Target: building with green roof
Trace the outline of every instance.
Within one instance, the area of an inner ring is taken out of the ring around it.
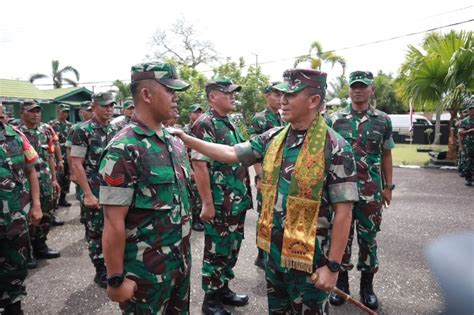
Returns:
[[[26,99],[33,99],[39,103],[42,109],[42,121],[46,122],[57,117],[57,106],[60,104],[67,104],[71,106],[71,111],[69,119],[73,122],[78,121],[79,103],[90,100],[93,92],[84,87],[70,87],[66,88],[42,90],[37,88],[34,84],[28,81],[0,79],[0,100],[3,104],[6,110],[10,112],[14,117],[18,118],[20,104]]]

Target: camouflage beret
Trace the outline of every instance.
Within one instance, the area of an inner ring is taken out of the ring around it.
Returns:
[[[373,80],[374,78],[372,73],[368,71],[355,71],[349,74],[349,86],[357,82],[360,82],[368,86],[373,85]]]
[[[25,111],[29,111],[35,108],[41,108],[40,106],[35,100],[31,99],[27,99],[26,101],[25,99],[21,105],[21,110]]]
[[[116,104],[115,100],[113,98],[112,94],[108,92],[98,92],[100,93],[93,94],[92,97],[93,103],[94,103],[100,106],[105,106],[113,104]]]
[[[264,88],[264,93],[267,94],[273,91],[275,85],[282,83],[278,81],[273,81],[275,82],[272,82]]]
[[[58,106],[58,110],[63,111],[68,111],[69,113],[70,109],[70,106],[66,104],[61,104]]]
[[[154,63],[151,62],[147,63],[143,63],[132,66],[131,71],[131,81],[133,82],[150,79],[158,82],[173,90],[181,91],[185,90],[190,87],[190,84],[179,79],[178,74],[174,65],[167,63]]]
[[[126,99],[124,103],[123,104],[123,108],[125,109],[129,109],[131,107],[135,107],[133,100],[129,99],[127,101]]]
[[[306,88],[307,87],[311,87],[319,89],[326,89],[327,86],[326,81],[327,77],[327,73],[316,70],[310,69],[291,69],[285,71],[283,75],[284,79],[284,82],[277,84],[273,88],[287,94],[290,94],[298,92]]]
[[[208,93],[213,90],[217,90],[222,92],[225,93],[230,93],[237,92],[241,90],[241,86],[234,83],[229,77],[225,76],[215,76],[205,85],[206,93]]]
[[[201,105],[197,103],[195,104],[190,105],[189,110],[189,112],[197,112],[195,111],[200,110],[202,111],[203,109]]]
[[[464,108],[467,110],[474,107],[474,95],[470,95],[472,96],[466,96],[463,101],[464,105]]]

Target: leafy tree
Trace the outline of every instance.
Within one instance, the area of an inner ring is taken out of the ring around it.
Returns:
[[[217,55],[212,42],[198,38],[194,26],[190,24],[183,18],[176,21],[169,30],[164,30],[158,29],[152,37],[152,45],[154,48],[154,57],[160,60],[167,58],[171,58],[175,60],[178,65],[186,65],[189,67],[194,68],[201,64],[208,64],[214,61],[217,61]]]
[[[121,105],[126,99],[131,98],[131,95],[130,84],[124,83],[124,82],[120,80],[116,80],[113,82],[113,86],[118,90],[111,90],[111,92],[115,93],[115,101],[119,104]]]
[[[440,118],[442,110],[455,104],[448,105],[443,103],[444,98],[451,93],[457,86],[462,85],[469,91],[473,88],[472,53],[473,45],[472,36],[472,32],[460,32],[452,31],[446,34],[433,32],[426,35],[420,48],[410,45],[404,62],[401,67],[399,76],[397,79],[397,94],[406,102],[412,101],[418,107],[422,106],[426,110],[436,109],[436,114],[435,137],[434,144],[439,144],[440,132]]]
[[[407,109],[399,98],[396,94],[395,87],[395,83],[394,79],[390,74],[386,74],[379,70],[378,75],[374,77],[374,84],[376,89],[375,96],[375,103],[377,108],[389,114],[393,114],[406,113]]]
[[[341,107],[346,107],[349,103],[349,85],[345,75],[341,75],[336,78],[335,82],[330,82],[326,98],[327,98],[327,102],[328,102],[335,98],[339,98],[341,101]]]
[[[300,56],[296,58],[294,65],[295,69],[301,62],[310,62],[310,66],[312,69],[316,69],[320,70],[324,63],[329,63],[333,68],[337,64],[341,66],[342,70],[342,75],[344,75],[346,66],[345,58],[331,51],[327,52],[323,51],[321,43],[315,40],[310,46],[309,53],[305,55]]]
[[[189,122],[189,106],[193,104],[198,103],[205,107],[207,102],[205,90],[205,86],[207,82],[206,76],[194,68],[187,65],[183,65],[179,67],[178,66],[179,70],[181,79],[191,84],[191,87],[186,90],[186,91],[178,93],[179,99],[178,104],[178,108],[180,116],[178,120],[180,124],[185,124]]]
[[[51,76],[53,80],[53,84],[54,88],[61,88],[64,82],[73,86],[77,86],[77,81],[79,81],[80,74],[74,67],[70,66],[66,66],[59,70],[59,60],[52,60],[52,72]],[[32,84],[36,80],[50,77],[47,75],[38,73],[30,76],[29,80]],[[64,75],[69,73],[75,74],[76,81],[69,78],[64,77]]]

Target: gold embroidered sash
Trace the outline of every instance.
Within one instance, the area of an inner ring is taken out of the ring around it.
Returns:
[[[286,216],[281,257],[281,266],[299,270],[310,273],[313,271],[313,259],[315,251],[314,245],[316,239],[317,223],[323,188],[325,160],[324,153],[324,148],[326,137],[326,125],[324,120],[321,116],[317,116],[308,130],[291,177],[286,206]],[[270,252],[271,236],[275,203],[278,195],[278,183],[282,162],[283,148],[290,126],[288,125],[276,136],[270,144],[263,161],[262,192],[262,209],[258,225],[257,246],[266,252]]]

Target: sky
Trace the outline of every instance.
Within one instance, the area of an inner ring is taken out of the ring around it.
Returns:
[[[0,78],[27,80],[32,73],[51,73],[51,60],[59,60],[60,66],[73,65],[80,73],[80,82],[91,90],[100,91],[109,89],[111,82],[117,79],[129,81],[131,65],[148,60],[146,56],[152,54],[151,39],[156,30],[169,28],[182,17],[196,28],[198,38],[211,41],[222,60],[229,57],[236,61],[243,56],[247,64],[255,64],[257,55],[263,72],[273,80],[281,80],[282,71],[293,67],[294,57],[308,53],[311,42],[318,40],[325,51],[333,50],[347,60],[347,73],[356,70],[382,71],[396,75],[400,65],[403,61],[409,44],[419,45],[425,35],[421,34],[357,48],[350,47],[474,19],[474,3],[468,0],[432,1],[401,0],[397,1],[370,0],[362,1],[294,1],[265,0],[215,1],[205,0],[157,1],[137,0],[131,1],[85,0],[81,1],[25,0],[0,1]],[[341,67],[325,65],[322,70],[328,72],[330,81],[342,73]],[[474,30],[474,21],[443,29],[443,33],[450,30]],[[212,68],[205,65],[202,69],[208,77],[212,76]],[[36,81],[41,84],[51,84],[50,79]],[[52,88],[46,85],[41,88]]]

